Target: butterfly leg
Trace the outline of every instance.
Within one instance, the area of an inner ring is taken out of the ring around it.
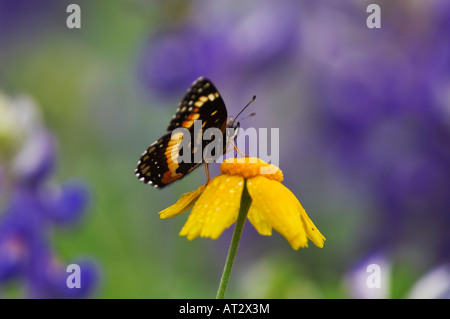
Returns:
[[[243,157],[245,157],[245,155],[241,152],[237,146],[233,144],[233,148],[231,148],[227,150],[226,149],[226,153],[228,153],[234,150],[238,153]],[[237,155],[238,154],[235,154],[235,158]]]
[[[205,167],[207,178],[207,180],[206,184],[209,182],[210,178],[209,167],[207,162],[205,161],[204,160]]]
[[[242,157],[246,157],[245,156],[239,149],[235,144],[234,146],[235,152],[236,150],[238,154],[239,153]]]
[[[236,144],[232,141],[230,142],[233,144],[233,148],[232,148],[228,150],[227,149],[227,153],[233,150],[235,151],[235,157],[237,157],[237,156],[236,152],[240,154],[242,157],[246,157],[245,156],[239,149]]]

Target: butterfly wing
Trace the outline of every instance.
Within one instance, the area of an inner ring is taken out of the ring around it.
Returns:
[[[194,147],[191,147],[191,161],[177,161],[178,157],[182,155],[180,146],[184,138],[189,138],[190,145],[196,145],[198,141],[193,140],[199,136],[195,131],[196,127],[195,120],[201,121],[201,138],[206,130],[212,127],[219,128],[224,135],[227,119],[227,111],[223,100],[212,82],[205,78],[198,78],[188,90],[179,105],[176,113],[172,119],[167,129],[168,133],[155,142],[142,154],[135,172],[137,176],[142,182],[150,184],[158,188],[162,188],[173,182],[182,178],[202,163],[202,161],[195,161],[195,151],[199,151]],[[190,132],[189,137],[171,133],[178,128],[185,128]],[[202,149],[212,141],[207,140],[202,142]]]
[[[200,77],[193,83],[186,93],[179,105],[176,113],[173,117],[167,129],[170,132],[179,127],[191,128],[194,120],[201,120],[204,125],[203,130],[212,127],[220,128],[224,132],[227,119],[227,112],[224,101],[216,88],[209,79]]]

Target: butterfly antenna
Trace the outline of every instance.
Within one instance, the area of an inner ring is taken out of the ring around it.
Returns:
[[[256,97],[255,95],[254,95],[244,108],[235,116],[235,121],[241,113],[253,102],[255,101]]]
[[[254,112],[250,114],[241,119],[242,122],[243,120],[256,115],[256,112]]]

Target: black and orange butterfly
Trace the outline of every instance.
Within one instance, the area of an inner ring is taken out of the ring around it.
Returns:
[[[172,137],[172,132],[178,128],[184,128],[189,130],[191,140],[189,145],[196,145],[198,136],[194,131],[194,121],[198,120],[202,120],[201,135],[209,128],[217,128],[221,131],[224,144],[224,152],[228,141],[232,136],[226,136],[226,128],[237,128],[239,125],[234,126],[235,118],[228,118],[226,106],[220,94],[211,81],[203,77],[199,77],[191,86],[187,91],[169,125],[167,129],[168,133],[150,145],[140,158],[135,173],[139,180],[160,189],[185,176],[205,161],[194,161],[194,153],[198,150],[194,147],[191,148],[191,161],[182,161],[180,162],[173,160],[184,154],[179,153],[179,148],[181,140]],[[212,141],[207,140],[202,142],[202,150]],[[209,179],[209,174],[207,169],[207,174]]]

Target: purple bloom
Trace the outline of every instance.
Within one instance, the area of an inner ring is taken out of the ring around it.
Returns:
[[[32,0],[0,0],[0,38],[3,44],[4,41],[17,41],[17,36],[24,35],[30,36],[30,32],[41,32],[52,25],[60,24],[64,18],[66,5],[62,2],[56,2],[49,0],[34,1]]]
[[[86,185],[79,181],[70,181],[65,183],[57,189],[50,189],[46,192],[41,193],[41,197],[45,199],[46,217],[53,222],[57,224],[70,225],[80,219],[87,206],[89,198],[89,194]]]
[[[142,58],[140,62],[140,67],[139,74],[144,83],[148,88],[168,94],[183,91],[193,80],[202,75],[208,74],[214,65],[214,52],[209,43],[215,35],[205,34],[191,27],[182,27],[177,29],[163,31],[153,36],[145,46]]]
[[[44,182],[52,173],[56,162],[56,157],[55,142],[51,133],[46,130],[38,130],[30,135],[17,157],[15,159],[13,165],[13,173],[21,184],[39,184]]]
[[[361,242],[368,250],[393,252],[402,247],[419,248],[422,242],[428,242],[427,265],[431,266],[438,262],[448,262],[450,258],[447,230],[450,225],[448,190],[450,186],[450,123],[448,115],[448,103],[450,60],[450,53],[448,41],[448,22],[443,19],[448,13],[438,12],[429,4],[424,5],[434,23],[426,30],[395,27],[395,22],[386,17],[382,23],[391,27],[372,32],[370,36],[364,37],[365,28],[354,30],[357,40],[334,49],[334,57],[324,69],[323,61],[312,58],[311,63],[319,76],[314,77],[319,88],[317,94],[311,93],[316,106],[315,113],[317,123],[323,124],[317,130],[324,151],[358,190],[365,189],[371,202],[371,210],[375,215],[368,234]],[[422,11],[409,10],[408,22],[422,17]],[[403,4],[388,9],[403,11]],[[433,242],[442,242],[438,248]],[[376,38],[376,47],[372,44]]]
[[[377,252],[362,259],[350,269],[345,279],[345,282],[350,298],[363,299],[385,299],[390,298],[393,284],[392,277],[392,262],[388,256],[381,252]],[[448,264],[440,264],[429,271],[416,281],[412,288],[402,297],[413,299],[448,299],[450,296],[450,268]]]
[[[13,231],[7,232],[3,230],[0,239],[0,284],[12,278],[18,277],[23,271],[23,263],[26,258],[26,249],[25,245],[24,240],[20,234]]]
[[[41,217],[41,206],[31,190],[21,189],[11,196],[7,209],[2,213],[0,221],[0,250],[5,258],[0,259],[1,279],[6,280],[16,276],[23,277],[33,264],[33,256],[45,246],[45,224]]]
[[[440,265],[434,268],[419,279],[412,288],[409,292],[408,298],[415,299],[450,299],[450,268],[448,264],[443,264],[445,265]]]
[[[10,162],[0,164],[0,172],[2,172],[1,187],[6,190],[7,197],[2,197],[4,204],[0,213],[0,283],[4,284],[13,279],[19,280],[27,289],[27,297],[42,298],[71,298],[86,297],[91,294],[97,285],[99,273],[97,267],[92,262],[82,261],[82,289],[68,289],[65,280],[68,276],[64,263],[58,258],[53,250],[49,232],[56,226],[70,226],[79,220],[86,209],[90,194],[83,182],[71,181],[58,185],[49,182],[56,163],[55,141],[51,133],[42,126],[36,115],[36,107],[30,99],[12,100],[0,100],[0,106],[7,112],[12,109],[9,117],[0,119],[0,125],[5,135],[4,141],[14,141],[18,147],[8,148],[0,143],[0,151],[12,149],[16,152],[6,157]],[[15,133],[15,126],[9,126],[11,122],[20,127],[21,136]]]
[[[36,297],[54,297],[59,298],[88,296],[95,287],[98,279],[98,270],[90,263],[86,263],[84,268],[80,264],[83,274],[83,289],[70,289],[65,286],[67,275],[63,262],[59,261],[52,251],[48,231],[56,224],[73,224],[80,216],[86,205],[87,194],[84,186],[79,183],[66,183],[59,192],[59,196],[55,197],[53,193],[45,194],[45,190],[28,187],[17,190],[10,200],[8,208],[2,215],[0,222],[0,275],[0,282],[15,278],[20,278],[30,283],[29,295]]]
[[[270,74],[277,67],[289,66],[289,61],[298,59],[300,34],[300,24],[298,18],[298,6],[292,1],[286,1],[284,6],[269,4],[258,6],[256,10],[243,13],[238,11],[235,6],[230,5],[226,2],[195,5],[191,8],[184,24],[175,28],[163,29],[151,36],[144,47],[138,70],[139,76],[146,88],[165,94],[184,92],[192,81],[202,75],[220,81],[225,81],[235,86],[248,81],[250,77],[259,77],[263,74]],[[196,22],[198,16],[204,17],[201,22]]]
[[[67,264],[61,262],[50,255],[41,254],[38,266],[34,270],[30,277],[31,293],[30,297],[35,298],[85,298],[90,296],[95,290],[97,288],[99,276],[99,270],[97,264],[93,261],[86,259],[77,260],[72,263],[79,266],[80,272],[80,288],[75,287],[71,288],[68,286],[67,281],[71,273],[67,271]]]
[[[291,54],[298,51],[300,24],[298,13],[298,8],[291,2],[286,2],[284,6],[272,3],[260,6],[246,15],[238,17],[236,25],[230,26],[226,44],[230,55],[228,58],[234,61],[235,65],[234,71],[241,70],[250,73],[257,71],[266,70],[272,67],[280,67],[289,63],[289,59]]]
[[[363,258],[356,264],[352,267],[345,279],[346,284],[350,298],[361,299],[380,299],[389,298],[391,281],[390,283],[391,262],[384,252],[379,251]]]

